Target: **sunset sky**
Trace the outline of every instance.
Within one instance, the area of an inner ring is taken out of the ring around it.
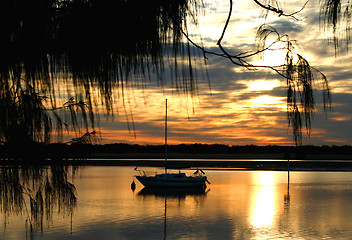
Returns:
[[[160,87],[155,80],[147,82],[144,88],[125,89],[125,99],[117,98],[114,118],[106,119],[102,115],[100,121],[101,143],[114,143],[121,142],[143,144],[163,144],[165,98],[168,98],[169,130],[168,144],[191,143],[217,143],[233,145],[289,145],[293,144],[292,132],[288,124],[286,113],[286,81],[272,71],[266,70],[249,71],[243,68],[236,67],[227,60],[222,58],[208,55],[207,66],[209,83],[201,66],[194,66],[197,71],[198,94],[192,96],[177,92],[168,75],[168,69],[165,73],[165,87]],[[333,45],[322,40],[331,34],[324,31],[319,23],[319,0],[309,2],[304,10],[296,16],[300,21],[287,17],[278,17],[270,13],[266,22],[274,27],[282,34],[288,34],[290,38],[298,41],[303,55],[312,65],[323,72],[328,78],[332,94],[332,111],[325,114],[322,105],[322,96],[319,83],[314,86],[319,90],[315,90],[316,110],[312,125],[312,133],[310,138],[304,137],[303,144],[328,145],[341,145],[352,144],[352,55],[342,51],[336,59]],[[262,10],[252,1],[235,1],[232,18],[222,44],[235,53],[253,50],[257,27],[265,21],[261,16]],[[205,14],[199,14],[199,27],[189,26],[190,38],[199,43],[200,35],[206,49],[219,52],[216,43],[221,34],[228,13],[229,1],[206,1]],[[282,64],[283,53],[268,52],[264,57],[264,63],[259,59],[252,60],[261,64],[274,65]],[[281,6],[284,12],[291,13],[299,10],[305,1],[290,1],[283,1]]]

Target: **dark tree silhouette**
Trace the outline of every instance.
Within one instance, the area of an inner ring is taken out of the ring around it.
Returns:
[[[185,91],[193,91],[192,74],[190,65],[189,50],[181,41],[187,13],[193,15],[195,21],[199,2],[184,0],[179,1],[91,0],[50,0],[46,1],[38,0],[6,0],[0,2],[0,9],[7,13],[0,16],[1,37],[0,42],[1,59],[0,66],[0,109],[1,113],[0,134],[2,141],[14,143],[33,140],[48,141],[54,124],[59,131],[71,125],[76,130],[89,131],[87,127],[95,127],[94,105],[101,103],[105,105],[107,114],[111,113],[113,88],[121,88],[122,92],[128,86],[137,87],[140,78],[147,79],[150,73],[156,73],[160,82],[163,78],[164,57],[175,59],[171,64],[178,81]],[[58,91],[60,84],[73,90],[74,96]],[[68,101],[61,106],[57,106],[57,96],[67,97]],[[183,75],[179,76],[178,69],[182,70]]]
[[[305,125],[309,135],[312,115],[314,110],[313,81],[318,79],[322,82],[326,107],[331,103],[327,80],[323,73],[311,66],[303,56],[295,52],[295,42],[286,35],[282,35],[266,23],[259,27],[257,37],[257,48],[251,52],[232,54],[221,44],[231,18],[232,10],[232,0],[229,1],[229,14],[218,43],[221,53],[210,52],[193,42],[187,31],[187,18],[197,25],[197,17],[203,7],[202,0],[155,0],[149,1],[129,0],[4,0],[0,4],[0,27],[1,31],[0,46],[1,57],[0,66],[0,109],[1,113],[0,126],[0,137],[3,142],[18,143],[29,141],[49,142],[52,129],[56,128],[59,133],[71,126],[77,133],[77,140],[82,134],[94,132],[96,119],[94,112],[94,105],[105,104],[106,114],[112,113],[112,102],[114,89],[120,89],[123,100],[126,88],[144,86],[152,74],[156,74],[158,83],[163,83],[165,64],[172,69],[173,83],[187,93],[193,94],[198,89],[194,80],[193,64],[199,63],[199,57],[192,52],[192,45],[201,50],[203,61],[208,53],[229,59],[234,64],[252,70],[265,68],[273,70],[287,81],[287,106],[288,118],[293,130],[294,139],[297,144],[301,143],[302,124]],[[256,66],[250,63],[250,58],[268,50],[275,43],[285,44],[283,48],[287,53],[285,63],[279,66]],[[323,22],[337,33],[340,16],[341,0],[323,0],[321,14],[325,17]],[[274,13],[281,17],[286,17],[296,21],[296,14],[304,9],[305,3],[301,8],[288,13],[281,9],[276,1],[253,1],[265,11]],[[343,16],[347,27],[350,21],[350,5]],[[268,36],[276,36],[275,42],[267,43]],[[60,85],[71,90],[66,92],[58,91]],[[58,98],[70,99],[65,103],[59,103]]]

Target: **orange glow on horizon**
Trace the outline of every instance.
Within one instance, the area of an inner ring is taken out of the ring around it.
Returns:
[[[165,98],[168,98],[168,144],[193,143],[202,143],[209,144],[220,143],[232,145],[244,145],[249,144],[264,145],[271,144],[286,145],[292,142],[290,137],[287,134],[286,128],[279,127],[281,122],[286,122],[285,116],[279,117],[271,114],[285,111],[286,107],[282,97],[275,97],[268,94],[258,96],[254,95],[252,98],[235,101],[224,100],[221,106],[213,105],[210,101],[213,99],[207,95],[201,95],[194,99],[187,98],[183,95],[170,95],[169,91],[164,94],[156,93],[155,89],[134,90],[134,97],[129,106],[122,106],[120,102],[116,103],[115,108],[120,109],[126,108],[124,111],[119,111],[119,115],[113,121],[109,120],[100,124],[101,135],[102,143],[112,143],[123,142],[137,144],[164,144]],[[249,85],[254,89],[264,88],[264,80],[254,81]],[[269,81],[270,89],[278,85],[277,81]],[[272,132],[280,133],[280,135],[271,136],[268,129]],[[233,94],[234,97],[242,93],[238,92]]]

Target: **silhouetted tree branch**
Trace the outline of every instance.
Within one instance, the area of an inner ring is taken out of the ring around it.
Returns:
[[[269,11],[278,14],[278,17],[284,16],[285,17],[290,17],[296,20],[299,20],[295,15],[301,12],[305,8],[309,1],[310,0],[307,0],[305,4],[298,10],[292,13],[288,14],[284,13],[282,9],[280,8],[279,3],[275,0],[271,1],[277,6],[275,7],[273,6],[269,3],[263,3],[262,1],[254,0],[253,1],[262,8],[269,12]],[[270,1],[265,1],[268,2],[272,2]],[[266,15],[267,17],[267,14]]]
[[[351,33],[352,6],[350,1],[336,0],[324,0],[320,2],[321,6],[320,11],[320,15],[322,27],[326,31],[326,35],[329,36],[330,29],[332,32],[332,40],[334,44],[335,50],[335,54],[337,54],[342,50],[349,50],[350,47]]]
[[[222,54],[212,52],[205,49],[194,42],[184,33],[189,42],[202,51],[205,58],[208,53],[216,56],[226,58],[232,63],[238,66],[247,68],[248,70],[267,69],[272,70],[285,79],[287,83],[287,113],[289,124],[292,128],[294,141],[299,146],[302,142],[302,126],[305,125],[307,135],[310,136],[311,130],[311,123],[313,114],[315,109],[315,105],[313,93],[313,84],[315,80],[321,83],[324,99],[324,109],[330,108],[331,102],[330,90],[326,76],[322,72],[311,66],[307,60],[300,54],[295,40],[290,40],[288,35],[282,35],[274,28],[267,24],[262,24],[258,29],[256,38],[257,42],[257,49],[251,52],[239,53],[235,55],[229,53],[229,51],[222,45],[222,41],[226,32],[231,19],[232,13],[233,1],[229,0],[229,12],[220,37],[217,42]],[[276,66],[251,64],[251,60],[254,56],[258,56],[267,51],[286,51],[286,56],[285,61],[282,65]],[[279,14],[279,16],[291,17],[296,20],[295,14],[301,12],[309,1],[307,1],[301,9],[291,14],[285,14],[281,9],[272,6],[268,4],[264,4],[259,1],[253,0],[256,4],[265,9]],[[266,39],[274,35],[274,40],[268,43]],[[279,43],[280,47],[273,47]],[[278,6],[277,1],[273,2]]]

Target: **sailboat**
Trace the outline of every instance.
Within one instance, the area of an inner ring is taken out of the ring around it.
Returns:
[[[140,171],[140,175],[135,176],[138,181],[147,188],[206,188],[206,183],[209,183],[205,174],[201,169],[197,169],[191,176],[188,176],[184,173],[179,172],[177,173],[169,173],[167,167],[167,98],[165,104],[165,173],[156,174],[153,176],[147,176],[144,171]]]

